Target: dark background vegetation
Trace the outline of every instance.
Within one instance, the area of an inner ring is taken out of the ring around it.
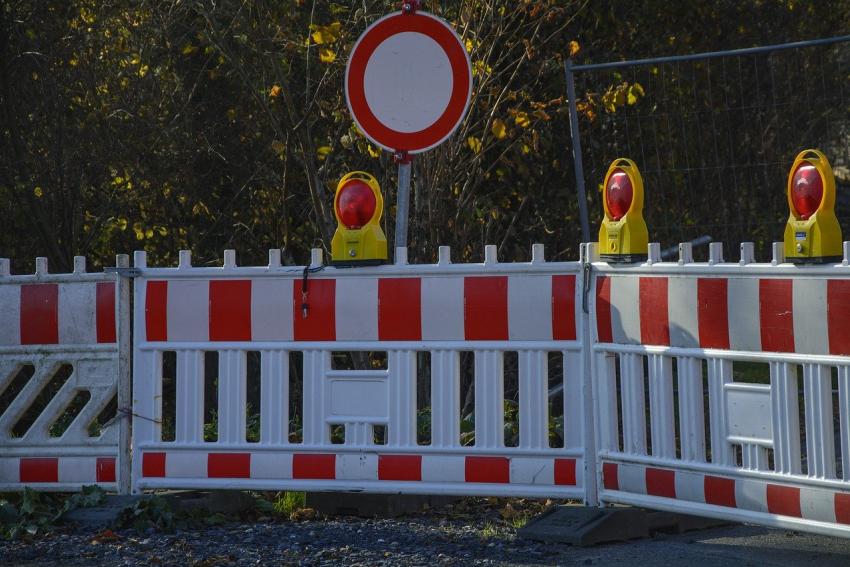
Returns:
[[[114,264],[114,254],[147,250],[151,266],[175,265],[178,249],[191,249],[195,265],[219,265],[223,249],[236,249],[239,265],[264,265],[270,248],[283,248],[286,263],[308,263],[310,247],[328,247],[334,226],[331,204],[337,180],[351,170],[364,170],[378,177],[387,200],[386,231],[393,247],[396,165],[357,131],[345,104],[343,81],[346,58],[352,44],[368,25],[399,6],[386,2],[270,1],[205,2],[66,0],[4,0],[0,10],[0,257],[12,258],[12,273],[32,273],[36,256],[48,256],[52,272],[70,271],[73,255],[86,255],[92,269]],[[409,247],[411,262],[434,262],[438,245],[451,245],[454,261],[481,260],[484,244],[498,244],[502,261],[528,260],[532,242],[545,243],[549,259],[576,260],[581,240],[567,109],[564,61],[572,53],[576,64],[679,55],[848,35],[850,3],[845,0],[724,0],[612,2],[425,1],[425,8],[451,22],[467,43],[474,70],[473,98],[467,118],[450,141],[415,159]],[[700,191],[691,205],[691,224],[747,226],[727,238],[768,242],[781,238],[784,186],[767,188],[774,181],[751,174],[739,185],[777,193],[765,207],[752,207],[762,193]],[[590,138],[601,140],[600,130],[610,117],[670,112],[657,91],[607,105],[603,96],[640,83],[649,91],[652,80],[638,75],[599,73],[578,82],[582,116]],[[847,43],[788,61],[776,69],[795,86],[794,72],[830,79],[805,85],[810,89],[839,90],[832,120],[847,121],[847,66],[834,68]],[[799,145],[787,139],[767,161],[790,164],[797,152],[813,145],[829,152],[832,161],[847,164],[848,144],[820,128],[808,128]],[[793,95],[744,74],[732,81],[743,104],[761,105]],[[688,224],[671,201],[653,200],[647,187],[650,228]],[[636,147],[615,138],[598,160],[628,156],[640,162]],[[650,234],[666,247],[704,231],[665,230]],[[755,124],[746,138],[729,144],[728,153],[741,160],[740,144],[753,145],[766,133]],[[592,236],[598,230],[598,190],[588,185]],[[705,87],[697,77],[675,96],[695,99]],[[668,194],[678,184],[693,192],[694,182],[667,179]],[[665,170],[661,159],[640,165],[649,170]],[[728,179],[704,177],[707,184],[728,185]],[[662,77],[678,77],[676,70],[662,69]],[[605,162],[588,168],[604,175]],[[706,153],[694,142],[689,152]]]

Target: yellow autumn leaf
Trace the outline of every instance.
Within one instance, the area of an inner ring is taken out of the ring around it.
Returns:
[[[537,110],[534,112],[534,116],[540,119],[546,120],[550,120],[551,118],[545,111],[541,110]]]
[[[317,149],[317,158],[320,160],[324,160],[330,152],[332,147],[328,146],[322,146],[318,148]]]
[[[376,158],[380,156],[380,149],[375,149],[369,144],[367,145],[369,155],[373,158]]]
[[[271,147],[276,150],[279,154],[283,153],[285,149],[285,144],[278,140],[276,140],[272,142]]]
[[[334,52],[332,50],[325,48],[319,48],[319,56],[320,60],[324,63],[330,63],[334,61],[336,57]]]
[[[279,85],[275,85],[271,90],[269,94],[270,99],[271,98],[275,98],[280,95],[281,88]]]
[[[473,75],[478,76],[484,74],[488,74],[492,73],[492,67],[486,64],[482,61],[475,61],[472,66],[473,68]]]
[[[570,57],[571,57],[579,53],[580,49],[578,42],[574,41],[570,41]]]
[[[500,119],[496,119],[493,123],[491,130],[492,134],[498,139],[503,139],[506,135],[506,127],[504,122]]]
[[[335,22],[329,26],[316,26],[314,31],[311,36],[315,43],[320,45],[332,43],[339,39],[341,32],[341,27],[339,22]]]
[[[467,139],[467,143],[471,150],[477,153],[481,152],[482,146],[480,139],[474,137],[470,137]]]
[[[516,114],[515,118],[515,122],[518,126],[523,127],[527,127],[530,125],[530,121],[527,112],[521,111]]]

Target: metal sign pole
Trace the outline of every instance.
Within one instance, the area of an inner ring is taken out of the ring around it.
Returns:
[[[410,187],[413,156],[404,151],[396,151],[394,157],[395,160],[398,165],[398,184],[396,208],[396,224],[394,246],[396,249],[401,248],[406,248],[408,240],[408,225],[410,194]]]

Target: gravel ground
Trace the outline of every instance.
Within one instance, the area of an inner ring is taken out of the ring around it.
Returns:
[[[809,563],[825,566],[850,564],[850,540],[751,526],[734,525],[677,535],[657,534],[650,538],[587,548],[575,548],[568,545],[528,541],[516,536],[514,528],[497,513],[502,503],[490,503],[483,499],[469,499],[461,510],[453,506],[391,520],[340,517],[293,521],[259,517],[235,519],[224,525],[182,530],[169,535],[152,528],[141,534],[133,529],[117,530],[114,534],[92,525],[69,525],[50,533],[17,540],[0,540],[0,565],[28,566],[103,565],[175,565],[201,567],[224,565],[338,565],[355,566],[426,565],[490,565],[501,567],[528,565],[607,565],[618,563],[647,565],[799,565]]]

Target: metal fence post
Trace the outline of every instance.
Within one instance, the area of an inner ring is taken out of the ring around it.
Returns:
[[[567,58],[565,65],[566,78],[568,91],[570,124],[575,174],[578,197],[579,211],[581,220],[582,242],[590,242],[590,235],[586,196],[584,182],[584,175],[582,162],[577,109],[577,105],[571,59]]]

